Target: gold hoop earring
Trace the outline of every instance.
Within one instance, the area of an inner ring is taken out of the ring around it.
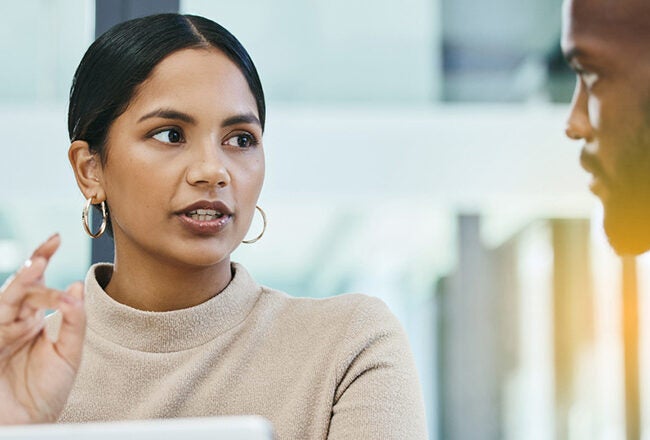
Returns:
[[[255,243],[256,242],[260,239],[261,239],[265,232],[267,227],[267,220],[265,212],[260,207],[256,205],[256,211],[257,209],[260,213],[262,217],[263,223],[263,228],[261,232],[258,236],[253,239],[249,240],[243,240],[242,243],[249,244]]]
[[[86,203],[82,211],[82,223],[85,231],[90,237],[94,238],[98,238],[104,233],[107,226],[107,222],[108,218],[106,209],[106,205],[103,200],[100,205],[102,213],[102,222],[98,231],[99,232],[92,234],[89,221],[89,210],[91,205],[92,197],[87,199]]]

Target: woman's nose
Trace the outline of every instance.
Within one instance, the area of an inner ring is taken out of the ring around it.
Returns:
[[[582,80],[578,78],[571,104],[570,114],[567,120],[565,131],[566,136],[574,140],[578,140],[583,139],[588,141],[592,139],[593,131],[589,117],[588,106],[588,95],[583,84]]]
[[[207,143],[196,148],[190,165],[187,171],[186,179],[189,184],[195,186],[203,185],[213,187],[224,187],[230,184],[231,179],[223,157],[223,153],[219,147],[213,143]]]

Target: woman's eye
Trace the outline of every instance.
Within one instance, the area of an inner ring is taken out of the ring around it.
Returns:
[[[175,129],[169,129],[158,132],[152,137],[160,142],[167,143],[171,143],[175,144],[179,143],[183,141],[182,135],[179,130]]]
[[[225,144],[228,145],[241,148],[249,148],[257,145],[257,141],[253,135],[245,133],[244,133],[233,136],[226,140]]]

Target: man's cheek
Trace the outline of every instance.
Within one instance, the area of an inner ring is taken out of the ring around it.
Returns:
[[[591,127],[597,131],[601,128],[602,123],[601,118],[601,100],[598,96],[590,95],[588,99],[588,111],[589,119]]]

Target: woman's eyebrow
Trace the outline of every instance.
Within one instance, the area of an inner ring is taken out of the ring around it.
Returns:
[[[225,127],[242,123],[257,124],[255,125],[262,126],[258,118],[255,114],[251,113],[246,113],[242,114],[235,115],[225,119],[221,124],[221,127]]]
[[[147,119],[156,117],[160,118],[167,119],[179,120],[190,124],[194,124],[196,123],[195,119],[191,116],[185,113],[172,109],[160,108],[146,114],[139,119],[138,122],[139,123]]]
[[[186,113],[171,109],[159,108],[146,114],[139,118],[138,123],[148,119],[157,117],[158,118],[178,120],[191,124],[196,124],[195,118]],[[226,127],[242,123],[248,123],[260,126],[262,125],[256,115],[252,113],[247,113],[243,114],[239,114],[226,118],[221,124],[222,127]]]

